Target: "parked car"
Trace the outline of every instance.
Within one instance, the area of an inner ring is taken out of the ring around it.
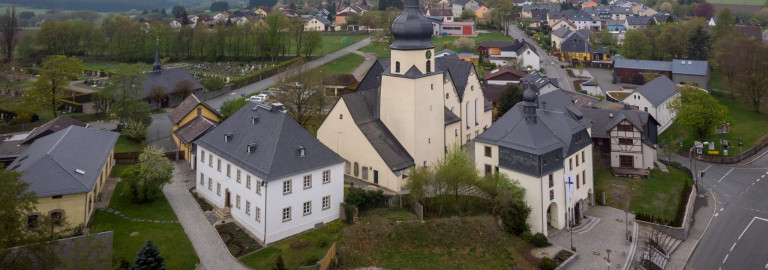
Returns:
[[[260,93],[260,94],[252,96],[248,98],[245,99],[248,101],[253,102],[257,102],[261,103],[265,102],[268,98],[268,95],[264,93]]]

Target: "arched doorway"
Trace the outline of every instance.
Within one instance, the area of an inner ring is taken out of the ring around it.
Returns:
[[[547,225],[552,227],[557,228],[559,227],[560,223],[558,212],[558,208],[557,203],[553,202],[548,206],[547,213]]]

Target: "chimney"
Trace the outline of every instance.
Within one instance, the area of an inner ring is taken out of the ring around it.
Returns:
[[[272,107],[272,112],[284,112],[284,105],[281,103],[273,103],[271,109]]]
[[[257,116],[252,116],[251,123],[254,124],[258,123],[259,119],[259,117]]]
[[[613,118],[614,116],[614,114],[613,113],[609,113],[609,118]]]
[[[247,145],[247,152],[250,153],[255,152],[257,148],[257,144],[256,143],[252,143]]]

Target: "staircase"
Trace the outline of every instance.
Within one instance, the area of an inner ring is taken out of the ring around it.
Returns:
[[[600,218],[588,216],[585,220],[583,220],[581,225],[574,227],[573,228],[573,233],[582,234],[586,233],[592,230],[601,220]]]
[[[214,212],[221,220],[225,220],[226,219],[231,218],[231,208],[229,207],[224,207],[222,208],[216,208]]]
[[[637,247],[642,248],[643,252],[639,255],[643,256],[635,259],[640,262],[644,260],[649,260],[654,264],[662,269],[666,266],[670,256],[682,242],[682,241],[655,229],[647,226],[641,226],[638,236],[640,241],[639,245],[643,245],[645,247]],[[656,245],[647,244],[652,241],[656,243]],[[641,269],[647,269],[645,266]]]

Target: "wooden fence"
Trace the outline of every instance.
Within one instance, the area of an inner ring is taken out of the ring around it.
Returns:
[[[321,270],[325,270],[329,269],[336,259],[336,242],[334,242],[329,250],[324,257],[319,263],[319,269]]]

